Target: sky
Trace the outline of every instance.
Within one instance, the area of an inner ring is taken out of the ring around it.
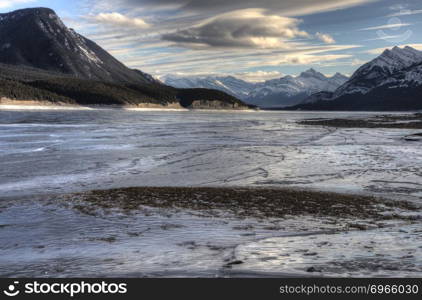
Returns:
[[[288,75],[297,75],[306,69],[313,68],[327,75],[334,75],[337,71],[350,76],[359,66],[381,54],[386,47],[409,45],[422,51],[422,0],[211,0],[12,0],[0,0],[0,12],[7,12],[26,7],[48,7],[54,9],[66,25],[99,44],[117,58],[130,67],[139,69],[158,77],[168,74],[188,75],[233,75],[249,81],[261,81]]]

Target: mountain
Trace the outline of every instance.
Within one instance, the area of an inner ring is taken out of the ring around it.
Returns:
[[[72,29],[68,29],[53,10],[46,8],[36,8],[18,10],[10,13],[0,14],[0,35],[1,39],[0,50],[0,62],[5,64],[26,66],[73,75],[82,79],[87,79],[108,81],[140,83],[150,81],[146,77],[139,73],[126,67],[94,42],[77,33]]]
[[[332,92],[349,79],[347,77],[339,73],[336,74],[332,77],[327,77],[321,73],[314,70],[313,68],[302,73],[298,77],[286,76],[279,79],[270,80],[263,83],[258,84],[245,100],[248,103],[258,105],[262,107],[283,107],[298,104],[314,93],[324,91]]]
[[[326,91],[333,91],[349,79],[345,76],[337,72],[333,77],[328,77],[312,69],[301,73],[298,77],[287,76],[277,79],[270,80],[260,83],[252,83],[230,76],[191,76],[185,77],[181,76],[169,75],[163,77],[163,82],[168,85],[179,88],[210,88],[220,90],[237,97],[250,104],[262,107],[280,107],[298,104],[315,92]]]
[[[162,78],[162,81],[166,84],[178,88],[202,88],[219,90],[227,93],[240,99],[244,99],[248,97],[249,93],[254,89],[255,85],[254,83],[247,82],[232,76],[185,76],[171,75],[167,75]]]
[[[180,106],[200,108],[248,108],[245,104],[234,97],[216,90],[182,90],[167,86],[156,80],[152,76],[141,71],[128,68],[95,43],[65,26],[61,20],[53,10],[46,8],[33,8],[18,10],[10,13],[0,14],[0,98],[47,101],[58,103],[91,105],[102,104],[146,106]]]
[[[346,94],[353,94],[358,93],[365,94],[371,91],[373,88],[388,84],[391,80],[398,72],[403,71],[412,66],[421,62],[422,62],[422,52],[407,46],[404,48],[395,47],[391,50],[387,49],[378,57],[361,67],[356,71],[348,82],[337,90],[335,92],[333,96],[336,98]]]
[[[331,93],[319,94],[313,95],[306,100],[304,104],[297,105],[292,109],[329,110],[409,110],[422,109],[422,52],[408,46],[403,48],[395,47],[391,49],[387,49],[378,57],[359,68],[347,82]]]

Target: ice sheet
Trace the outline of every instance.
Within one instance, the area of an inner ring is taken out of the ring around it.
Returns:
[[[0,111],[0,190],[3,196],[88,190],[109,187],[140,186],[182,186],[189,185],[234,186],[291,186],[360,193],[411,196],[420,199],[422,191],[421,165],[416,162],[422,161],[422,143],[406,141],[402,137],[419,131],[399,129],[340,129],[297,125],[295,121],[306,118],[353,117],[367,116],[369,113],[317,113],[281,112],[220,113],[216,112],[152,112],[113,110],[93,110],[89,111]]]

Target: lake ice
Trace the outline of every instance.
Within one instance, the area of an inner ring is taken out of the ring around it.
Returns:
[[[333,233],[334,226],[326,225],[323,220],[296,218],[263,222],[230,218],[203,218],[183,212],[159,212],[148,215],[95,217],[80,215],[59,203],[43,204],[44,195],[133,186],[269,186],[305,188],[339,192],[368,194],[419,202],[422,198],[422,143],[406,141],[402,137],[419,131],[399,129],[340,129],[298,125],[295,121],[308,118],[363,117],[370,113],[236,112],[133,112],[121,110],[92,110],[84,111],[0,111],[0,240],[0,275],[47,276],[89,276],[93,274],[124,276],[245,276],[249,274],[307,274],[307,268],[334,262],[325,275],[346,276],[422,276],[422,259],[419,254],[422,246],[422,234],[414,224],[390,224],[389,228],[363,232]],[[223,265],[236,258],[246,263],[227,270]],[[336,254],[344,246],[354,250],[344,258]],[[334,246],[327,248],[315,246],[326,242]],[[281,230],[264,229],[275,223]],[[388,241],[393,248],[390,253],[383,242]],[[306,249],[309,253],[316,252],[315,257],[300,251]],[[376,261],[383,267],[373,268]],[[365,245],[372,239],[375,244]],[[410,242],[403,246],[403,240]]]

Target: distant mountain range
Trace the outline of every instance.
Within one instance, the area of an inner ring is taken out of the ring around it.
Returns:
[[[359,68],[347,82],[332,92],[323,92],[315,94],[304,101],[306,102],[293,107],[290,109],[319,110],[417,110],[422,109],[422,52],[408,46],[402,48],[396,47],[386,50],[378,57]]]
[[[241,99],[250,104],[265,108],[282,107],[290,106],[300,103],[314,93],[322,91],[334,91],[348,80],[348,77],[338,73],[332,77],[328,77],[312,69],[302,72],[298,77],[288,76],[259,83],[254,83],[245,81],[232,76],[182,76],[168,75],[163,77],[162,80],[165,84],[179,88],[191,88],[196,87],[217,89],[223,91]]]
[[[279,79],[270,80],[259,84],[252,90],[247,99],[245,99],[246,102],[264,107],[282,107],[294,105],[300,103],[314,93],[324,91],[334,91],[348,80],[348,77],[338,73],[331,77],[327,77],[321,73],[314,70],[313,68],[302,73],[298,77],[286,76]]]
[[[156,80],[151,76],[141,71],[128,68],[95,43],[65,26],[61,20],[53,10],[46,8],[32,8],[19,10],[4,14],[0,14],[0,98],[27,100],[41,100],[53,102],[88,105],[92,104],[135,105],[181,106],[200,108],[247,108],[245,104],[236,98],[223,92],[207,89],[194,89],[182,90],[167,86]]]
[[[232,76],[185,76],[171,75],[167,75],[160,79],[164,84],[178,88],[203,88],[219,90],[227,93],[240,99],[245,99],[249,96],[250,91],[254,89],[255,85],[254,83],[250,83]]]
[[[191,87],[195,86],[199,87],[207,85],[227,92],[240,98],[250,104],[265,108],[279,108],[293,110],[346,110],[393,111],[418,110],[422,109],[422,51],[407,46],[402,48],[398,47],[387,49],[378,57],[362,66],[349,78],[339,73],[330,78],[312,69],[304,72],[297,77],[287,76],[277,79],[269,80],[262,83],[249,83],[233,77],[204,77],[200,78],[192,77],[165,77],[165,82],[170,85],[178,86],[182,85]]]

